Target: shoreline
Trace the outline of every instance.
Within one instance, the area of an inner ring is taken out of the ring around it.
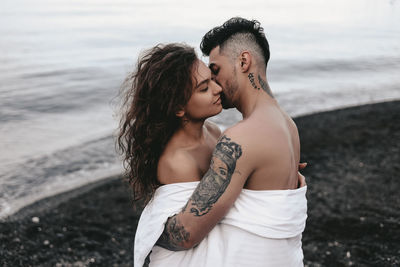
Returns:
[[[4,222],[7,221],[11,222],[23,219],[27,217],[32,216],[37,213],[42,213],[61,204],[97,188],[98,187],[116,180],[121,178],[120,174],[114,175],[100,179],[66,191],[45,197],[27,205],[19,209],[14,213],[5,217],[5,218],[0,219],[0,222]]]
[[[53,199],[58,204],[82,193],[82,194],[97,186],[99,186],[108,181],[114,179],[116,179],[123,175],[122,174],[114,174],[109,176],[105,176],[97,180],[86,183],[82,185],[65,190],[59,190],[59,193],[51,194],[42,198],[33,201],[25,205],[21,205],[21,207],[13,208],[15,211],[0,218],[0,222],[12,220],[12,221],[17,220],[24,216],[23,214],[28,213],[31,208],[43,210],[47,208],[52,208],[46,202]],[[391,102],[396,102],[400,101],[400,99],[387,99],[380,102],[362,103],[358,105],[349,104],[349,105],[338,106],[321,111],[316,111],[308,113],[300,113],[302,114],[291,117],[295,120],[305,117],[312,116],[319,114],[360,107],[370,105],[381,104]],[[41,208],[42,204],[45,207]]]
[[[310,163],[304,171],[308,185],[308,218],[303,240],[304,262],[306,266],[327,266],[348,265],[365,266],[371,264],[382,266],[391,266],[400,263],[400,246],[397,241],[400,237],[400,212],[396,210],[400,203],[395,193],[400,189],[400,183],[397,178],[400,170],[400,121],[400,100],[370,104],[301,116],[294,119],[298,127],[302,146],[302,160]],[[1,242],[0,257],[2,266],[56,265],[69,265],[132,266],[132,250],[135,227],[140,215],[140,210],[133,208],[128,188],[117,175],[79,187],[61,194],[46,198],[25,207],[1,222],[0,238]],[[38,217],[39,222],[33,222],[31,217]]]

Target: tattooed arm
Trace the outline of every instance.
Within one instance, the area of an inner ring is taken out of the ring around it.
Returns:
[[[178,251],[186,249],[185,245],[189,241],[190,233],[186,231],[186,230],[180,221],[178,220],[176,215],[168,219],[163,232],[158,241],[157,240],[157,245],[172,251]]]
[[[172,251],[182,250],[191,248],[201,241],[211,230],[226,214],[240,193],[246,180],[250,173],[250,168],[246,161],[244,153],[244,147],[236,141],[224,134],[219,140],[213,153],[209,170],[207,172],[180,213],[169,218],[165,226],[164,231],[156,244]]]

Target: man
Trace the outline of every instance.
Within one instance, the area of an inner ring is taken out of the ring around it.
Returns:
[[[178,251],[192,249],[189,256],[181,255],[178,263],[176,258],[170,262],[175,262],[177,266],[302,266],[301,233],[304,229],[306,214],[305,187],[298,189],[298,168],[300,157],[300,143],[296,126],[289,116],[280,108],[269,87],[266,76],[266,69],[269,58],[269,46],[262,29],[257,21],[251,21],[241,18],[232,18],[219,27],[210,30],[203,38],[201,45],[202,52],[209,57],[209,67],[212,73],[213,80],[221,86],[223,91],[222,102],[224,108],[236,107],[242,114],[244,119],[225,131],[220,138],[213,153],[210,168],[199,183],[181,212],[167,219],[163,233],[156,244],[164,249]],[[218,230],[212,229],[221,221]],[[215,255],[214,250],[220,250]]]

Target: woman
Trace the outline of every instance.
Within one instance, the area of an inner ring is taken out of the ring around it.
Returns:
[[[232,213],[227,214],[227,219],[222,220],[197,247],[188,251],[171,252],[155,245],[164,228],[164,224],[169,217],[180,211],[209,167],[212,152],[221,133],[217,126],[204,120],[221,112],[222,108],[220,99],[221,87],[211,79],[211,73],[204,63],[198,60],[193,48],[180,44],[169,44],[159,45],[147,51],[140,59],[137,65],[137,69],[128,79],[131,85],[127,87],[124,105],[125,109],[121,124],[117,143],[124,154],[128,177],[134,193],[134,199],[145,199],[147,204],[141,216],[135,237],[134,258],[134,266],[142,266],[151,260],[150,266],[222,266],[223,255],[238,253],[222,242],[230,242],[227,227],[236,231],[235,222],[242,223],[241,217],[251,218],[246,214],[247,207],[243,212],[235,206]],[[294,229],[301,233],[305,224],[304,211],[293,211],[303,217],[296,221],[292,217],[285,227]],[[238,203],[256,200],[255,206],[264,203],[257,200],[262,192],[257,192],[257,197],[252,190],[242,191],[243,197],[238,199]],[[258,238],[244,231],[240,232],[242,238],[251,240]],[[304,192],[301,197],[290,198],[291,201],[305,201]],[[287,200],[279,196],[281,202]],[[255,222],[244,222],[250,225]],[[260,221],[260,225],[266,222]]]
[[[218,126],[209,122],[204,123],[206,119],[221,112],[222,108],[220,99],[221,87],[211,80],[211,73],[207,66],[197,58],[194,48],[181,44],[169,44],[167,45],[158,45],[148,51],[142,56],[137,65],[137,70],[127,80],[132,85],[126,88],[124,106],[125,111],[121,121],[118,144],[123,154],[129,180],[133,190],[135,200],[142,198],[149,201],[157,188],[161,185],[181,182],[198,181],[208,169],[212,152],[215,146],[220,133]]]

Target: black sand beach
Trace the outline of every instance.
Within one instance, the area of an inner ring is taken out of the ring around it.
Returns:
[[[400,101],[356,107],[316,114],[295,119],[300,133],[302,148],[302,161],[306,161],[309,165],[303,173],[307,176],[308,190],[308,217],[306,229],[303,235],[304,262],[306,266],[400,266],[400,179]],[[26,208],[0,224],[0,266],[132,266],[133,237],[140,212],[132,208],[132,203],[126,185],[121,178],[116,177],[57,196],[46,199]]]

